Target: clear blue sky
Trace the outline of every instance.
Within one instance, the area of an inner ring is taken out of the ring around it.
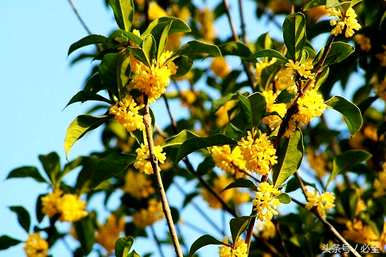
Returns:
[[[70,44],[86,35],[71,10],[66,0],[37,0],[33,1],[19,0],[0,0],[0,28],[3,36],[0,48],[0,83],[3,96],[0,103],[2,114],[2,125],[0,129],[0,143],[2,147],[0,157],[0,234],[8,234],[20,239],[26,239],[26,235],[17,223],[16,218],[7,207],[15,204],[24,206],[30,210],[34,221],[34,205],[37,194],[48,192],[46,188],[29,180],[4,180],[10,169],[24,165],[38,165],[37,155],[57,150],[64,162],[63,141],[66,127],[74,117],[87,109],[87,105],[74,105],[65,110],[63,108],[72,95],[80,88],[90,68],[90,62],[86,61],[71,67],[66,53]],[[75,1],[84,19],[95,34],[107,34],[115,25],[110,11],[106,9],[102,0]],[[258,23],[252,16],[254,11],[252,1],[246,1],[248,33],[253,40],[262,33],[269,31],[277,38],[281,37],[280,33],[264,21]],[[74,147],[71,157],[85,154],[100,147],[98,132],[86,137]],[[212,231],[194,210],[189,209],[183,212],[184,219],[197,224],[204,224],[203,229]],[[231,35],[224,16],[217,24],[222,38]],[[157,250],[153,246],[150,250],[143,240],[139,240],[134,247],[142,254]],[[23,256],[21,246],[0,253],[0,257],[11,256]],[[183,233],[190,245],[200,234],[185,228]],[[58,245],[51,253],[58,257],[71,256],[62,245]],[[173,205],[178,205],[182,200],[173,188],[168,194]],[[164,106],[160,104],[153,107],[157,117],[164,115]],[[157,233],[162,234],[167,230],[162,222],[157,225]],[[203,251],[209,256],[215,256],[217,249],[213,247]],[[98,198],[90,206],[98,209]],[[212,217],[221,217],[219,212],[211,212]],[[237,9],[233,9],[234,18],[238,19]],[[232,61],[232,65],[239,66],[239,61]],[[176,116],[184,115],[184,112],[177,112]],[[230,1],[233,7],[237,1]],[[173,110],[179,109],[178,103]],[[214,231],[213,235],[221,239]],[[208,1],[212,6],[215,1]],[[203,1],[195,1],[201,5]],[[161,126],[166,123],[158,122]]]

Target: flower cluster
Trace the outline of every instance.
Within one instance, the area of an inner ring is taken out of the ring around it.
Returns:
[[[276,188],[271,185],[267,182],[262,182],[261,184],[260,182],[255,198],[253,202],[254,210],[256,211],[258,219],[262,221],[272,220],[273,216],[278,214],[277,209],[280,203],[279,199],[277,197],[280,193],[280,191]]]
[[[376,178],[373,184],[375,190],[374,195],[376,197],[381,197],[385,195],[386,195],[386,161],[383,165],[383,169],[382,171],[378,173],[378,178]]]
[[[264,60],[260,62],[258,62],[257,61],[255,70],[256,82],[258,84],[260,84],[262,72],[263,70],[274,63],[275,63],[275,60],[273,59],[269,61],[268,60]]]
[[[24,248],[25,253],[27,257],[44,257],[48,256],[48,250],[49,246],[47,241],[41,238],[40,234],[36,233],[31,233],[25,243]]]
[[[267,125],[272,129],[274,129],[281,125],[282,119],[286,113],[287,109],[287,107],[285,103],[275,103],[278,94],[273,92],[272,90],[266,90],[262,92],[262,94],[265,98],[266,106],[266,110],[269,114],[270,115],[264,117],[262,121],[263,123]]]
[[[219,253],[220,257],[247,257],[248,255],[248,247],[244,240],[240,239],[239,239],[232,245],[223,245],[220,247],[220,251]]]
[[[137,155],[134,163],[134,167],[140,171],[146,174],[153,174],[153,169],[150,160],[150,153],[147,145],[145,144],[140,144],[142,145],[138,148],[136,150]],[[162,147],[157,145],[158,146],[154,146],[154,154],[159,163],[164,163],[166,159],[166,154],[162,151]]]
[[[362,224],[364,223],[360,220],[356,220],[352,221],[347,221],[345,225],[347,229],[342,232],[343,236],[349,240],[359,243],[366,244],[370,244],[374,245],[379,244],[379,238],[377,234],[370,225]],[[382,248],[384,247],[383,245]]]
[[[306,193],[307,199],[307,203],[305,207],[308,209],[316,208],[318,212],[322,217],[326,217],[326,214],[328,210],[334,208],[335,204],[334,205],[335,198],[334,194],[330,192],[325,192],[321,194],[320,194],[315,190],[313,191],[307,191]]]
[[[149,197],[155,191],[152,185],[152,182],[145,175],[141,173],[137,173],[133,171],[129,170],[126,175],[125,179],[125,183],[123,187],[123,190],[130,195],[135,198],[140,199]]]
[[[217,110],[216,115],[216,122],[217,126],[222,127],[226,125],[229,122],[230,118],[228,112],[229,111],[233,108],[234,108],[237,103],[237,101],[231,100],[229,101],[228,101],[222,106]]]
[[[307,159],[310,166],[316,173],[316,175],[320,178],[321,178],[326,174],[327,168],[327,164],[326,156],[323,154],[318,154],[311,148],[307,148]]]
[[[59,214],[60,220],[65,221],[74,222],[79,220],[88,215],[86,209],[86,203],[79,198],[79,196],[72,194],[64,194],[59,190],[54,190],[53,192],[43,197],[42,198],[42,212],[48,216],[51,217],[55,215]]]
[[[245,174],[240,171],[245,169],[245,162],[241,154],[240,148],[237,146],[232,150],[230,146],[228,145],[224,145],[222,146],[214,146],[210,148],[210,152],[213,159],[217,167],[221,168],[223,170],[228,173],[236,176],[237,177],[243,177]]]
[[[346,38],[348,38],[352,37],[355,33],[355,31],[361,29],[361,25],[359,23],[357,19],[357,15],[355,11],[352,7],[349,7],[344,14],[343,14],[341,10],[337,8],[332,8],[328,9],[330,16],[334,17],[334,18],[330,20],[330,25],[334,27],[331,32],[332,35],[337,36],[343,33],[344,29],[345,30],[344,34]]]
[[[143,119],[139,112],[143,107],[143,106],[137,104],[134,100],[130,95],[127,95],[127,96],[110,108],[110,114],[112,114],[117,121],[130,132],[134,131],[138,129],[142,130],[144,127],[143,123]]]
[[[172,52],[168,51],[164,51],[156,62],[154,59],[150,66],[147,65],[133,58],[131,62],[131,68],[133,72],[132,79],[129,86],[132,88],[137,89],[143,93],[148,96],[150,102],[154,101],[158,98],[165,92],[168,85],[170,81],[170,77],[176,73],[176,66],[170,58],[172,57]]]
[[[138,210],[137,212],[133,214],[132,219],[133,217],[133,223],[139,228],[144,228],[147,226],[151,225],[160,220],[165,216],[163,214],[161,202],[158,201],[154,199],[151,199],[148,203],[148,207],[143,209]]]
[[[245,161],[245,165],[247,170],[256,172],[260,174],[264,175],[268,174],[272,166],[277,163],[276,150],[266,134],[262,133],[258,135],[256,130],[251,130],[253,131],[248,131],[247,136],[241,139],[238,143],[242,155]]]
[[[314,79],[314,75],[312,71],[313,69],[312,59],[308,59],[307,61],[303,62],[299,62],[297,61],[295,62],[291,60],[285,65],[290,69],[291,69],[296,72],[301,77],[307,79]]]
[[[119,239],[120,233],[124,230],[125,222],[124,218],[120,216],[120,218],[113,214],[109,216],[105,224],[102,225],[98,228],[95,239],[97,243],[98,243],[106,249],[108,253],[112,253],[114,251],[115,247],[115,242]]]
[[[211,69],[214,74],[221,78],[222,78],[226,77],[229,73],[230,72],[230,68],[224,57],[215,57],[217,58],[213,58],[213,60],[211,64]]]

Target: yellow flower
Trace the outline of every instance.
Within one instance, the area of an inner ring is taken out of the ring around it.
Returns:
[[[216,115],[216,122],[217,126],[222,127],[226,125],[229,121],[230,117],[229,118],[228,111],[229,111],[236,105],[237,101],[236,100],[232,100],[227,102],[217,110]]]
[[[219,194],[225,202],[229,202],[232,198],[233,194],[233,190],[222,190],[232,182],[232,180],[223,175],[216,178],[215,179],[213,183],[213,190]],[[217,198],[213,196],[210,192],[205,189],[201,190],[201,194],[204,199],[209,205],[211,207],[215,209],[219,209],[223,206],[222,205],[217,199]]]
[[[298,99],[298,120],[306,124],[312,119],[312,118],[321,116],[321,115],[324,111],[326,107],[326,105],[324,102],[323,96],[315,89],[308,89],[303,96]]]
[[[359,45],[361,50],[365,52],[369,52],[371,49],[371,43],[370,38],[369,38],[362,34],[358,34],[354,36],[354,38],[355,42]]]
[[[141,145],[136,151],[137,155],[136,159],[134,163],[134,167],[140,171],[145,173],[146,174],[153,174],[153,169],[150,160],[150,155],[148,147],[146,144],[141,144]],[[164,152],[163,154],[162,147],[160,146],[154,146],[154,154],[159,163],[164,163],[166,159],[166,156]]]
[[[383,47],[384,51],[380,53],[376,54],[377,59],[380,61],[381,66],[386,67],[386,45],[381,46]]]
[[[256,84],[260,84],[262,72],[265,68],[275,63],[275,60],[273,59],[270,61],[265,60],[256,63],[255,74],[256,80]]]
[[[325,192],[321,194],[319,194],[315,189],[313,192],[309,191],[306,192],[307,199],[307,203],[305,207],[308,209],[313,209],[311,208],[316,207],[317,210],[322,217],[326,217],[326,212],[330,209],[334,208],[335,204],[334,205],[335,198],[334,194],[330,192]]]
[[[219,253],[220,257],[247,257],[248,255],[248,247],[244,240],[240,239],[239,239],[232,245],[223,245],[220,247],[220,251]]]
[[[216,33],[214,25],[214,18],[215,20],[214,14],[210,9],[206,8],[203,8],[205,9],[199,10],[198,16],[197,18],[201,26],[201,32],[205,41],[212,42],[216,36]]]
[[[272,166],[277,163],[276,151],[266,134],[262,133],[259,137],[257,134],[257,131],[248,131],[247,136],[243,138],[238,142],[238,146],[240,147],[241,153],[246,163],[246,168],[250,171],[254,171],[264,175],[268,174]]]
[[[131,65],[133,73],[132,81],[130,83],[130,87],[137,89],[148,96],[150,102],[154,101],[162,95],[165,91],[170,81],[170,76],[176,74],[176,67],[174,63],[169,59],[172,55],[172,52],[166,51],[161,54],[160,59],[151,63],[150,67],[134,59],[132,61],[132,65]]]
[[[278,93],[275,93],[271,90],[266,90],[262,92],[262,94],[265,99],[266,105],[266,109],[267,113],[273,113],[263,118],[262,122],[267,125],[272,129],[274,129],[281,125],[282,119],[285,115],[287,110],[287,107],[285,103],[275,103]]]
[[[348,38],[352,37],[355,33],[355,31],[360,29],[361,27],[357,20],[357,15],[352,7],[349,7],[346,11],[344,15],[343,14],[341,10],[336,8],[332,8],[328,9],[329,14],[334,18],[330,20],[330,25],[334,27],[331,32],[332,35],[337,36],[343,33],[344,28],[345,30],[345,37]]]
[[[194,91],[190,90],[182,90],[180,94],[182,99],[181,98],[182,102],[183,105],[188,107],[190,106],[196,101],[197,97],[196,93]]]
[[[282,68],[284,69],[280,69],[275,76],[275,84],[274,82],[275,87],[277,90],[281,90],[288,89],[289,91],[293,91],[292,88],[296,88],[294,74],[294,70],[290,68]]]
[[[144,128],[142,116],[139,114],[139,110],[143,108],[143,106],[138,106],[134,100],[130,95],[127,95],[127,96],[110,108],[110,114],[112,114],[117,121],[130,132],[134,131],[138,129],[142,130]]]
[[[57,209],[57,205],[60,200],[62,195],[62,191],[58,189],[56,190],[55,190],[51,193],[46,195],[41,199],[42,203],[42,212],[47,215],[47,216],[52,217],[58,213],[60,211]]]
[[[238,205],[249,202],[251,198],[250,194],[247,192],[243,192],[239,190],[235,189],[233,189],[233,195],[232,200],[234,204]]]
[[[134,214],[133,213],[132,219],[133,217],[133,223],[139,228],[144,228],[149,225],[151,225],[160,220],[164,217],[162,209],[162,203],[154,199],[151,199],[148,204],[148,207],[145,209],[141,209]]]
[[[321,178],[326,174],[327,166],[327,162],[326,158],[324,154],[318,154],[311,148],[307,148],[307,159],[311,168],[315,171],[318,177]]]
[[[48,248],[49,246],[46,240],[42,239],[40,235],[37,233],[32,233],[34,234],[30,234],[24,245],[24,251],[27,257],[44,257],[48,256]]]
[[[148,12],[148,16],[150,20],[154,20],[161,17],[166,16],[167,16],[167,14],[165,10],[156,3],[158,2],[151,1],[149,4]]]
[[[358,243],[367,244],[374,244],[374,245],[379,243],[378,239],[379,239],[376,233],[369,225],[364,225],[361,220],[353,220],[355,221],[350,221],[346,222],[346,227],[347,229],[342,232],[343,236],[347,239]]]
[[[59,211],[61,215],[60,216],[60,220],[63,221],[75,222],[81,219],[86,216],[88,214],[86,210],[85,211],[86,205],[86,203],[79,198],[79,196],[72,194],[65,194],[60,200],[57,204],[57,208]]]
[[[277,199],[277,197],[280,193],[280,191],[268,183],[266,182],[262,182],[261,184],[260,182],[255,198],[253,202],[254,210],[255,210],[257,214],[257,218],[262,221],[272,220],[273,216],[278,214],[277,209],[280,203],[279,199]]]
[[[132,196],[137,199],[146,198],[152,194],[153,194],[155,190],[153,188],[151,180],[148,179],[144,174],[135,172],[130,170],[127,174],[125,178],[125,183],[123,189],[124,191]]]
[[[373,184],[375,190],[374,195],[374,197],[381,197],[385,195],[386,193],[386,161],[383,165],[383,170],[378,174],[378,178],[376,179],[375,180]]]
[[[307,79],[314,79],[315,75],[312,73],[313,67],[312,60],[310,59],[306,60],[308,61],[302,62],[297,62],[299,61],[293,62],[291,59],[286,65],[286,66],[294,71],[296,71],[299,75],[300,76]]]
[[[276,228],[274,223],[270,220],[265,220],[263,224],[263,228],[261,232],[261,236],[265,239],[268,240],[266,239],[274,238],[276,234]]]
[[[114,251],[115,247],[115,242],[119,239],[120,233],[124,230],[125,222],[123,217],[118,218],[116,215],[112,214],[113,215],[109,216],[105,224],[104,224],[98,228],[95,239],[97,243],[98,243],[106,249],[108,253],[112,253]]]
[[[187,6],[183,6],[182,8],[177,5],[178,4],[173,4],[171,8],[171,13],[172,15],[177,17],[181,19],[187,23],[191,16],[191,13],[188,7]]]
[[[215,57],[217,58],[213,58],[213,60],[211,64],[211,69],[213,73],[219,77],[223,78],[227,76],[229,74],[230,70],[230,68],[224,57]]]
[[[236,146],[232,151],[229,145],[224,145],[222,146],[214,146],[210,148],[210,152],[213,159],[217,167],[218,167],[227,172],[231,174],[235,174],[238,177],[243,177],[245,174],[240,171],[244,169],[245,167],[245,162],[242,157],[241,153],[240,148]]]

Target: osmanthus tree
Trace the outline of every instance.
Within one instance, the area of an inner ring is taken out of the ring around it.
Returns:
[[[27,257],[43,257],[49,255],[51,247],[70,235],[80,243],[72,256],[86,256],[93,252],[99,256],[140,256],[132,247],[133,240],[140,237],[155,237],[162,257],[162,245],[171,245],[177,257],[198,255],[197,250],[208,245],[218,245],[220,257],[274,256],[326,256],[338,253],[348,256],[363,256],[384,250],[386,241],[385,221],[386,189],[385,135],[386,131],[385,107],[386,95],[386,2],[382,0],[344,1],[332,0],[290,1],[268,0],[256,1],[256,10],[246,10],[241,0],[231,2],[239,11],[239,17],[233,17],[227,0],[221,1],[214,10],[200,9],[190,1],[108,0],[118,26],[109,36],[91,34],[70,45],[69,55],[87,45],[96,45],[96,52],[76,56],[73,62],[92,57],[94,64],[82,90],[75,94],[68,104],[90,101],[96,103],[88,112],[75,118],[68,128],[64,146],[66,155],[78,140],[98,127],[102,127],[103,150],[73,159],[62,166],[56,152],[39,156],[44,171],[32,166],[24,166],[9,172],[8,179],[31,177],[50,189],[36,199],[36,220],[33,227],[27,210],[21,206],[9,207],[28,234],[27,240],[5,235],[0,236],[0,250],[23,243]],[[233,217],[228,221],[230,234],[222,238],[207,234],[200,237],[186,251],[184,239],[176,227],[182,218],[179,214],[182,209],[193,205],[217,231],[224,231],[206,212],[207,206],[200,206],[194,202],[194,197],[202,197],[211,208],[221,210]],[[251,12],[259,18],[265,17],[282,30],[284,42],[270,38],[269,33],[262,34],[254,41],[247,41],[246,29],[248,22],[246,12]],[[111,195],[122,194],[118,208],[110,211],[107,221],[102,221],[88,203],[94,195],[103,195],[106,207]],[[166,191],[175,185],[185,200],[181,208],[170,207]],[[233,37],[222,40],[221,31],[215,31],[214,22],[225,15]],[[176,120],[168,103],[176,98],[189,113],[187,118]],[[164,219],[168,227],[169,239],[160,241],[155,235],[153,224]],[[351,100],[330,94],[337,81],[343,89],[354,93]],[[150,109],[156,101],[163,101],[167,108],[165,117],[156,117]],[[334,126],[324,111],[334,109],[347,126]],[[314,48],[313,39],[322,34],[329,38],[319,51]],[[73,170],[81,170],[74,185],[62,179]],[[232,69],[225,60],[228,55],[240,58],[241,66]],[[198,184],[190,193],[178,183],[182,179]],[[170,125],[160,129],[156,124],[157,119],[170,119]],[[363,80],[360,86],[353,86],[349,78],[354,74]],[[280,215],[277,208],[284,205],[293,206],[291,212]],[[193,63],[199,59],[210,59],[210,67],[204,67]],[[194,152],[200,156],[199,163],[192,163],[188,155]],[[72,223],[71,230],[63,231],[62,222]],[[240,30],[235,26],[234,19],[240,19]],[[307,170],[307,174],[298,172],[300,167]],[[188,88],[181,89],[181,83],[188,84]],[[206,83],[205,87],[196,88],[199,83]],[[283,24],[278,23],[278,19],[284,18]],[[216,92],[217,99],[209,92]]]

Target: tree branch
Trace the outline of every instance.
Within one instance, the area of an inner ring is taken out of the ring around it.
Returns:
[[[74,3],[73,0],[67,0],[70,6],[80,23],[85,30],[89,35],[93,33],[91,31],[81,16]]]

